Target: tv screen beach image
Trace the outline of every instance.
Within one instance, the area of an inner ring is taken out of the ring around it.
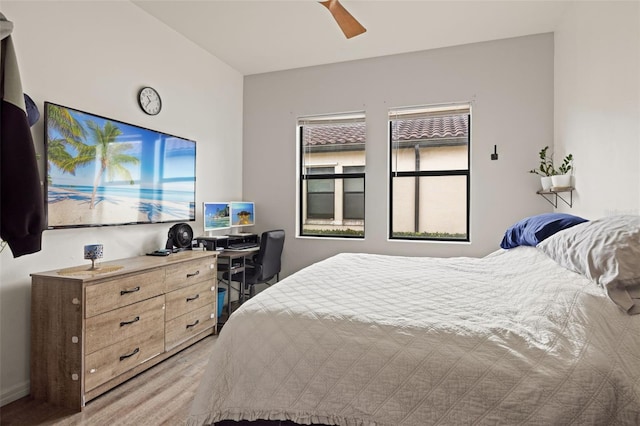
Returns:
[[[48,228],[52,228],[166,222],[195,220],[195,167],[196,145],[194,141],[188,140],[50,103],[45,103],[46,130]]]

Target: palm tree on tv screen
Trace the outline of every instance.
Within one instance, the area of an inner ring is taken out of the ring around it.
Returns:
[[[95,141],[95,145],[84,145],[79,152],[76,158],[77,164],[88,164],[95,160],[99,163],[100,167],[96,174],[93,185],[93,189],[89,208],[94,209],[96,194],[105,173],[105,171],[108,175],[109,179],[113,179],[116,175],[120,175],[132,185],[134,181],[129,170],[123,165],[128,164],[138,164],[140,159],[132,155],[124,153],[133,147],[128,143],[116,143],[116,138],[123,133],[118,127],[111,122],[107,121],[102,128],[93,121],[87,121],[87,125],[93,138]]]
[[[56,166],[65,173],[69,173],[75,176],[75,171],[78,164],[73,156],[67,151],[67,147],[71,147],[78,151],[85,145],[83,141],[86,136],[85,130],[79,121],[73,117],[68,109],[59,107],[53,104],[49,104],[47,113],[49,125],[59,133],[61,137],[48,139],[47,144],[47,160],[49,164],[48,171],[52,164]],[[51,184],[51,177],[47,173],[47,180]]]

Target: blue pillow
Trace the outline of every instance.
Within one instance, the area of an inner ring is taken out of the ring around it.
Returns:
[[[563,213],[547,213],[525,218],[511,226],[505,233],[501,243],[500,247],[504,249],[508,249],[523,245],[526,246],[535,246],[543,240],[560,231],[587,221],[586,219],[579,217]]]

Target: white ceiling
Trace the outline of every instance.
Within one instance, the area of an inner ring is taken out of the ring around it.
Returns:
[[[521,0],[488,1],[482,0],[459,1],[455,0],[440,1],[422,0],[405,1],[393,0],[341,0],[342,4],[367,28],[367,32],[351,39],[346,39],[326,8],[313,0],[272,1],[268,0],[243,1],[198,0],[194,1],[166,0],[132,0],[136,5],[197,44],[244,75],[317,65],[513,37],[553,31],[569,2],[565,1]]]

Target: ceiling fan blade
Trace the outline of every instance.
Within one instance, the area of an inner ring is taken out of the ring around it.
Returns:
[[[331,13],[345,35],[347,39],[351,38],[366,32],[366,28],[359,23],[339,2],[339,0],[328,0],[319,2],[327,8]]]

